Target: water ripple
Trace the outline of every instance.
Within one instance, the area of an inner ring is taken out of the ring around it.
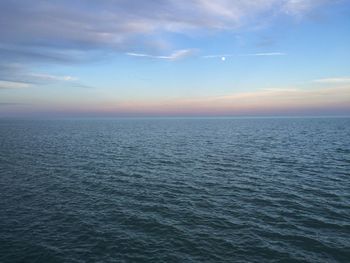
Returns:
[[[0,120],[0,262],[349,262],[350,252],[350,119],[198,119],[126,120],[82,120],[34,121]]]

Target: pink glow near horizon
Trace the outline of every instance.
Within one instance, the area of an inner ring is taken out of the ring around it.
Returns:
[[[186,99],[148,100],[120,101],[111,101],[95,103],[94,104],[81,102],[79,105],[65,104],[50,105],[38,108],[32,107],[31,105],[23,106],[23,109],[17,109],[16,114],[25,114],[45,112],[48,113],[85,115],[110,116],[129,116],[196,116],[259,115],[279,115],[300,114],[298,115],[313,114],[317,115],[326,112],[330,114],[350,114],[350,86],[338,86],[340,87],[309,89],[268,89],[252,92],[246,92],[223,96]]]

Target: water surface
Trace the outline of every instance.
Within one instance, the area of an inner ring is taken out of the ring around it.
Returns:
[[[143,119],[69,120],[0,120],[0,262],[349,262],[350,256],[350,118],[290,119]]]

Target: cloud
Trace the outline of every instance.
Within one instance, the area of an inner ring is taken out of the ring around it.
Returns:
[[[0,89],[4,89],[27,88],[36,86],[41,85],[49,85],[53,84],[68,85],[74,87],[91,88],[91,87],[80,82],[78,78],[73,76],[67,75],[57,75],[49,74],[41,72],[32,72],[27,69],[24,65],[15,63],[5,65],[0,63]]]
[[[288,0],[290,1],[285,1],[285,3],[282,9],[286,14],[300,17],[301,16],[310,11],[316,7],[331,2],[330,0]]]
[[[337,78],[326,78],[313,80],[313,82],[317,83],[326,84],[339,84],[350,83],[350,77],[339,77]]]
[[[131,50],[140,50],[140,54],[129,52],[127,55],[169,60],[175,60],[189,56],[193,51],[185,47],[168,55],[163,56],[157,55],[174,49],[173,45],[164,45],[164,35],[178,34],[194,36],[196,32],[217,32],[223,30],[236,30],[243,27],[254,27],[269,14],[271,18],[280,15],[301,16],[320,5],[330,1],[322,0],[247,0],[243,1],[229,0],[156,0],[150,1],[128,0],[101,0],[97,1],[75,0],[48,1],[44,0],[28,0],[24,1],[8,0],[1,0],[0,4],[0,80],[7,81],[19,81],[24,78],[17,69],[18,76],[14,74],[5,74],[1,69],[12,63],[22,64],[22,68],[28,68],[35,64],[65,64],[80,63],[109,56],[115,53],[125,53]],[[31,81],[37,81],[40,77],[36,79],[32,76]],[[258,56],[269,55],[265,54],[255,54]]]
[[[59,76],[47,74],[39,73],[31,73],[27,75],[41,80],[54,81],[77,81],[78,79],[78,78],[70,76]]]
[[[0,80],[0,89],[19,89],[32,87],[32,85],[28,83],[21,82],[9,81],[4,81]]]
[[[243,55],[241,56],[284,56],[288,54],[281,52],[268,52],[266,53],[255,53]]]
[[[38,60],[66,60],[79,55],[74,53],[79,51],[83,52],[107,49],[117,51],[124,51],[133,46],[148,45],[138,37],[148,35],[157,35],[163,32],[172,32],[183,33],[193,30],[200,30],[235,29],[243,25],[258,23],[260,17],[268,13],[293,14],[302,14],[319,5],[320,1],[304,0],[252,0],[238,1],[218,0],[214,1],[208,0],[162,0],[146,1],[130,0],[70,1],[66,0],[56,1],[34,0],[23,1],[3,0],[0,4],[0,33],[2,37],[0,43],[0,52],[21,59],[37,57]],[[66,56],[62,51],[73,53]]]
[[[167,56],[160,56],[147,54],[139,53],[127,52],[126,55],[131,56],[138,57],[142,57],[156,59],[170,60],[172,61],[182,59],[192,55],[193,53],[194,55],[195,50],[191,49],[184,49],[182,50],[178,50],[174,52]]]
[[[215,55],[211,55],[201,56],[204,58],[225,58],[229,57],[246,56],[279,56],[284,56],[288,54],[281,52],[268,52],[266,53],[257,53],[245,54],[237,55],[229,54]]]
[[[156,59],[172,60],[176,60],[188,57],[196,53],[196,49],[181,49],[183,50],[178,50],[174,52],[167,56],[160,56],[142,53],[129,52],[125,53],[126,55],[134,57],[140,57]],[[265,53],[256,53],[240,55],[227,54],[219,55],[210,55],[202,56],[202,58],[224,58],[240,56],[254,56],[258,57],[265,56],[285,56],[288,54],[281,52],[269,52]]]
[[[230,57],[234,57],[238,55],[226,54],[222,54],[224,55],[206,55],[201,57],[204,58],[209,58],[207,59],[214,58],[221,58],[226,57],[224,58]]]

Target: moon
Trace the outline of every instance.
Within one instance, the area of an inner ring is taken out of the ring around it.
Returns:
[[[221,60],[224,61],[226,60],[226,57],[222,57]]]

